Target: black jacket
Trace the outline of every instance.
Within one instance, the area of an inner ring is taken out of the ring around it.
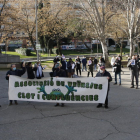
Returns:
[[[109,77],[110,79],[108,81],[108,92],[110,88],[110,86],[109,82],[113,81],[112,80],[112,78],[109,72],[105,70],[105,72],[103,74],[99,72],[96,74],[96,77]]]
[[[26,70],[25,67],[22,67],[22,70],[16,69],[18,70],[13,71],[11,68],[6,74],[6,80],[9,80],[9,77],[7,76],[8,74],[11,75],[20,76],[20,77],[24,74]]]
[[[86,58],[83,58],[82,60],[82,64],[85,65],[87,64],[87,62]]]
[[[114,62],[116,63],[112,66],[115,67],[116,67],[116,69],[115,73],[117,73],[121,72],[121,61],[119,60]]]
[[[81,69],[80,64],[81,66],[81,61],[79,57],[78,59],[77,57],[76,61],[75,65],[76,63],[76,68],[79,69]]]
[[[27,73],[28,79],[34,79],[35,77],[34,71],[38,70],[37,69],[37,67],[33,68],[28,66],[27,69]]]
[[[58,61],[60,61],[60,59],[58,58],[54,58],[53,62],[56,63]]]
[[[66,64],[67,62],[63,60],[62,59],[61,57],[61,62],[62,66],[61,69],[66,70]]]
[[[94,64],[97,64],[98,63],[97,59],[94,59]]]
[[[66,72],[64,70],[60,69],[56,69],[53,74],[53,77],[57,77],[55,76],[62,77],[66,77]]]
[[[127,65],[127,67],[128,67],[132,70],[130,71],[138,72],[139,66],[139,61],[137,60],[135,60],[135,65],[131,65],[130,62],[133,60],[130,60]]]

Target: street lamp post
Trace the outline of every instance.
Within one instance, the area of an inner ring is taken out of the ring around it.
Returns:
[[[38,7],[37,4],[37,0],[35,0],[35,7],[36,19],[36,44],[38,44],[38,30],[37,17],[37,11]],[[39,61],[39,54],[37,49],[37,61]]]

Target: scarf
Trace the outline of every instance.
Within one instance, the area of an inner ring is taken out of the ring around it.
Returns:
[[[37,77],[42,77],[42,67],[40,66],[38,66],[37,71]]]

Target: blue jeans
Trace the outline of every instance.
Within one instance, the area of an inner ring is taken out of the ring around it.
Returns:
[[[117,73],[115,71],[115,82],[117,85],[117,75],[119,75],[119,84],[121,84],[121,72]]]
[[[82,71],[83,71],[85,67],[85,71],[87,71],[86,67],[87,66],[82,64]]]
[[[94,64],[94,69],[96,72],[97,68],[97,64]]]

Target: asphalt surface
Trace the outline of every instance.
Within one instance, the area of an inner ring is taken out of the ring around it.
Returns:
[[[54,107],[54,103],[48,103],[30,102],[18,101],[18,105],[13,104],[12,106],[8,106],[8,81],[5,80],[6,71],[0,71],[0,105],[2,106],[0,109],[0,140],[62,140],[140,140],[140,89],[130,89],[131,83],[129,72],[127,68],[123,68],[124,73],[122,73],[122,85],[113,85],[114,81],[114,75],[111,84],[111,88],[109,94],[109,108],[105,109],[104,107],[100,108],[96,108],[97,104],[65,104],[65,107],[57,106],[59,107]],[[45,76],[47,77],[49,71],[45,69]],[[83,72],[81,76],[86,76],[88,72]],[[26,72],[22,77],[27,77]],[[111,69],[106,69],[109,70],[111,73]]]

